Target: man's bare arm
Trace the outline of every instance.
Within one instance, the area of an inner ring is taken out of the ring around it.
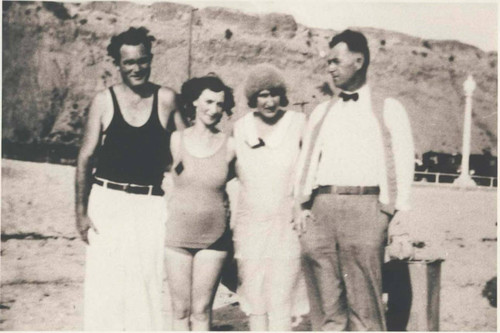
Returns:
[[[101,119],[106,105],[105,100],[106,97],[105,92],[100,92],[94,99],[91,105],[81,148],[78,156],[75,181],[75,202],[76,224],[77,229],[83,241],[88,242],[88,229],[92,227],[96,231],[92,223],[87,214],[88,202],[91,186],[92,166],[90,162],[98,146],[100,138],[102,124]]]
[[[189,126],[188,122],[183,118],[179,110],[177,108],[174,112],[174,121],[176,129],[176,130],[180,130],[184,129]]]
[[[160,120],[163,127],[171,126],[171,124],[168,124],[170,117],[173,117],[175,128],[175,130],[183,130],[186,126],[178,110],[175,91],[167,87],[162,87],[159,91]]]

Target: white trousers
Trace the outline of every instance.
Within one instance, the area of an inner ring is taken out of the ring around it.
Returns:
[[[131,194],[94,185],[89,198],[88,214],[97,229],[98,234],[89,229],[89,244],[87,248],[86,261],[84,314],[84,330],[163,330],[161,309],[162,299],[163,255],[164,229],[167,216],[166,204],[163,197]]]

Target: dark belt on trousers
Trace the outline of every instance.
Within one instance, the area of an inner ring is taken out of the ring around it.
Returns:
[[[110,181],[103,179],[94,178],[93,183],[106,188],[116,190],[123,191],[127,193],[147,195],[162,196],[164,192],[159,185],[144,185],[128,184],[118,183]]]
[[[364,195],[373,194],[375,195],[380,193],[380,189],[379,186],[346,186],[328,185],[326,186],[321,186],[315,189],[313,194],[328,194],[351,195]]]

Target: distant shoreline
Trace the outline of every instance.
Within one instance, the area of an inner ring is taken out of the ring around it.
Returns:
[[[79,150],[79,147],[73,145],[57,143],[18,143],[3,139],[2,142],[2,158],[5,158],[24,161],[37,162],[45,162],[54,164],[58,164],[76,166],[76,162]]]
[[[38,142],[28,143],[18,143],[5,139],[2,142],[2,159],[6,159],[30,162],[46,163],[73,166],[76,167],[79,147],[71,144]],[[427,176],[416,168],[415,171],[420,176],[415,175],[415,179],[420,177],[420,181],[416,179],[413,183],[414,185],[431,187],[434,186],[440,187],[444,186],[460,189],[453,185],[453,180],[460,174],[445,176],[442,175],[442,181],[437,183],[431,179],[429,183],[422,178],[434,177],[432,173]],[[489,184],[478,183],[479,186],[469,189],[477,189],[475,188],[487,189]],[[490,187],[493,190],[497,190],[496,179],[494,185]]]

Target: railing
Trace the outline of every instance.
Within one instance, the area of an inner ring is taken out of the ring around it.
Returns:
[[[415,171],[414,176],[414,181],[419,182],[423,181],[431,183],[453,183],[455,179],[459,177],[459,174],[449,173],[432,172],[420,171]],[[471,175],[470,177],[475,181],[477,185],[482,186],[493,187],[497,187],[497,177],[493,177],[479,176]]]

